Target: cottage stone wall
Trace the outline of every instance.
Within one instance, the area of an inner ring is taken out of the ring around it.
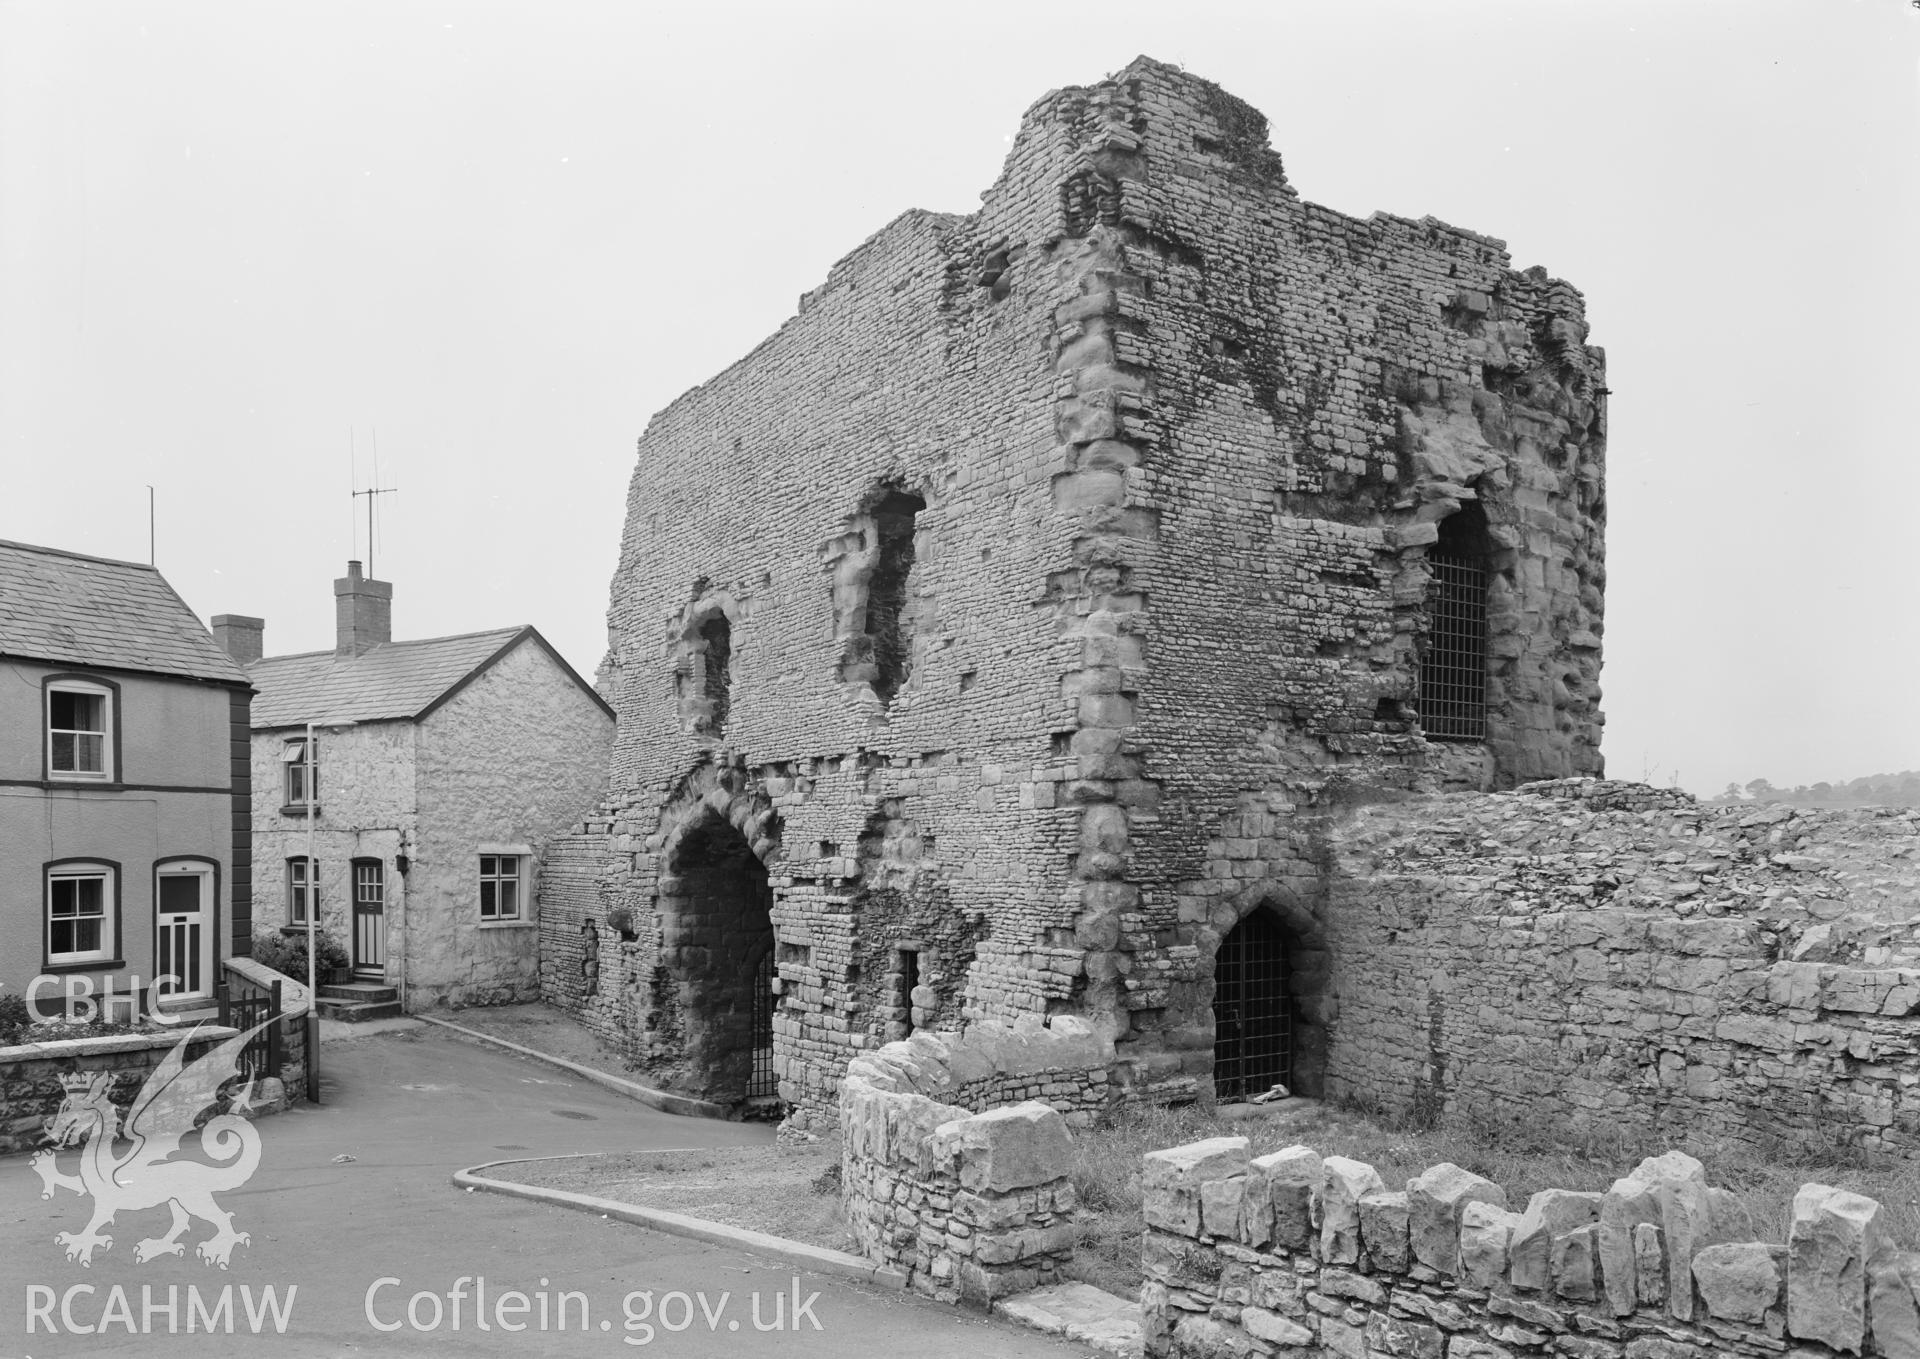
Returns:
[[[539,998],[537,902],[538,878],[551,836],[572,826],[603,794],[613,720],[538,643],[528,639],[506,654],[418,725],[416,768],[417,827],[407,885],[406,973],[409,1008],[498,1004]],[[482,923],[479,913],[479,856],[483,847],[524,849],[532,863],[519,921],[497,925]]]
[[[320,813],[313,827],[313,853],[319,864],[319,926],[344,945],[349,944],[353,858],[375,858],[384,863],[391,960],[395,948],[390,925],[406,911],[407,881],[393,869],[395,856],[407,849],[415,831],[414,795],[417,756],[411,722],[367,722],[336,732],[318,732]],[[283,754],[287,740],[305,734],[303,727],[255,731],[252,740],[255,929],[290,929],[287,860],[307,857],[309,840],[306,816],[286,814]]]
[[[1147,1155],[1144,1162],[1143,1331],[1152,1359],[1216,1359],[1220,1356],[1405,1356],[1432,1359],[1515,1359],[1529,1355],[1577,1356],[1581,1359],[1702,1359],[1708,1355],[1920,1355],[1920,1257],[1892,1247],[1880,1203],[1856,1194],[1808,1183],[1794,1199],[1787,1243],[1759,1242],[1734,1196],[1707,1185],[1700,1163],[1678,1152],[1647,1160],[1603,1194],[1544,1190],[1517,1212],[1501,1187],[1449,1164],[1432,1168],[1391,1192],[1371,1165],[1295,1146],[1252,1160],[1245,1138],[1220,1138]]]
[[[840,1086],[843,1194],[851,1237],[867,1258],[903,1270],[913,1288],[943,1299],[990,1300],[1053,1282],[1078,1238],[1069,1125],[1085,1126],[1110,1100],[1111,1046],[1083,1022],[1063,1017],[1052,1026],[977,1024],[960,1033],[921,1033],[854,1059]]]
[[[1920,815],[1911,809],[1806,810],[1783,805],[1699,805],[1682,792],[1573,780],[1501,794],[1421,799],[1360,809],[1330,826],[1327,937],[1333,963],[1329,1093],[1410,1115],[1471,1117],[1505,1124],[1744,1142],[1761,1156],[1815,1134],[1902,1157],[1920,1154],[1920,1099],[1912,1074],[1920,1045],[1920,864],[1913,855]]]
[[[1118,1080],[1138,1097],[1191,1096],[1212,1074],[1213,958],[1223,936],[1249,910],[1273,908],[1296,934],[1304,994],[1326,982],[1314,818],[1385,789],[1494,786],[1598,771],[1605,386],[1577,291],[1537,270],[1516,273],[1500,242],[1429,219],[1350,218],[1299,199],[1256,111],[1206,81],[1144,58],[1101,84],[1052,92],[1029,110],[1000,177],[970,216],[907,212],[834,267],[791,320],[744,359],[655,415],[642,438],[611,602],[605,684],[620,715],[607,802],[565,842],[543,915],[544,994],[620,1042],[655,1078],[713,1098],[737,1098],[736,1078],[697,1058],[689,1038],[752,998],[715,999],[707,934],[720,907],[681,871],[683,837],[745,845],[766,877],[778,991],[774,1054],[782,1093],[801,1121],[827,1122],[848,1060],[915,1027],[1077,1014],[1116,1043]],[[1429,553],[1456,512],[1485,521],[1489,728],[1484,742],[1428,742],[1411,707],[1429,629]]]
[[[353,859],[378,859],[383,870],[389,984],[404,982],[408,1009],[531,1001],[540,995],[537,905],[543,858],[552,835],[573,826],[603,793],[613,721],[537,641],[527,638],[422,720],[371,721],[318,735],[320,808],[312,841],[319,864],[319,924],[344,946],[350,944]],[[307,818],[284,811],[284,742],[305,732],[298,727],[257,731],[253,738],[256,921],[261,928],[290,929],[286,862],[308,855]],[[479,923],[479,853],[483,843],[502,853],[521,849],[532,863],[520,922],[496,926]]]

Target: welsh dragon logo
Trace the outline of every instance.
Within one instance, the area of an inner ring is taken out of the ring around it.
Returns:
[[[183,1058],[192,1033],[182,1038],[145,1081],[126,1112],[123,1136],[132,1143],[122,1154],[114,1150],[123,1133],[119,1110],[109,1099],[116,1075],[108,1072],[72,1072],[61,1077],[67,1093],[59,1110],[48,1119],[46,1138],[55,1148],[37,1151],[31,1163],[43,1182],[43,1200],[62,1187],[94,1199],[93,1216],[83,1232],[59,1232],[55,1238],[70,1259],[90,1268],[95,1250],[110,1251],[114,1239],[101,1232],[121,1212],[168,1206],[172,1224],[166,1235],[139,1240],[134,1253],[137,1263],[185,1252],[180,1238],[198,1217],[216,1230],[195,1248],[200,1259],[226,1269],[235,1246],[250,1243],[250,1235],[234,1231],[231,1214],[221,1209],[213,1195],[246,1183],[260,1159],[260,1134],[247,1119],[230,1113],[213,1116],[201,1130],[201,1147],[216,1163],[171,1159],[203,1110],[216,1102],[221,1086],[238,1075],[241,1052],[264,1024],[223,1041],[189,1065]],[[56,1150],[82,1144],[76,1176],[59,1170]],[[250,1076],[231,1107],[248,1109],[255,1082]]]

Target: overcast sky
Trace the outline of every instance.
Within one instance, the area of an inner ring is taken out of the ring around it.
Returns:
[[[995,176],[1023,110],[1050,88],[1094,82],[1142,52],[1210,77],[1262,110],[1301,195],[1351,213],[1427,214],[1507,240],[1517,268],[1539,264],[1582,289],[1610,370],[1611,407],[1605,703],[1609,773],[1707,791],[1762,775],[1782,785],[1920,767],[1920,466],[1909,412],[1920,367],[1919,11],[1906,0],[1585,0],[937,6],[431,2],[0,3],[0,537],[144,561],[149,482],[157,489],[159,566],[197,612],[262,614],[273,654],[332,645],[331,580],[366,550],[364,500],[376,445],[383,496],[375,569],[395,584],[395,634],[415,638],[533,622],[586,674],[599,663],[634,442],[651,413],[773,332],[836,260],[906,208],[969,211]]]

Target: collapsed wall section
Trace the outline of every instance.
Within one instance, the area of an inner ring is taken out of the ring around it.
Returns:
[[[1698,805],[1684,793],[1593,781],[1571,781],[1488,796],[1419,799],[1358,810],[1331,831],[1328,917],[1336,1005],[1328,1093],[1424,1120],[1469,1116],[1526,1126],[1739,1142],[1763,1156],[1814,1135],[1897,1156],[1920,1155],[1920,1100],[1907,1075],[1920,1051],[1919,868],[1911,857],[1920,815],[1909,809],[1832,810]]]

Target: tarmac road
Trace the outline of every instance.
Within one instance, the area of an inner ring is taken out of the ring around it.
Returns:
[[[521,1155],[768,1143],[770,1128],[669,1116],[533,1062],[425,1025],[323,1045],[323,1103],[258,1121],[263,1147],[257,1171],[218,1200],[250,1238],[224,1271],[196,1258],[192,1247],[212,1233],[198,1221],[186,1231],[186,1255],[136,1263],[134,1243],[167,1230],[164,1207],[128,1213],[106,1230],[115,1243],[87,1268],[67,1261],[54,1233],[84,1228],[92,1202],[62,1188],[48,1201],[25,1154],[0,1159],[0,1355],[450,1355],[891,1356],[911,1351],[915,1359],[1085,1355],[1088,1351],[980,1314],[797,1270],[778,1261],[664,1235],[583,1212],[454,1188],[451,1173],[469,1164]],[[481,1277],[490,1329],[476,1328]],[[231,1334],[218,1304],[230,1285]],[[65,1151],[59,1164],[72,1174],[77,1153]],[[265,1298],[272,1287],[284,1333]]]

